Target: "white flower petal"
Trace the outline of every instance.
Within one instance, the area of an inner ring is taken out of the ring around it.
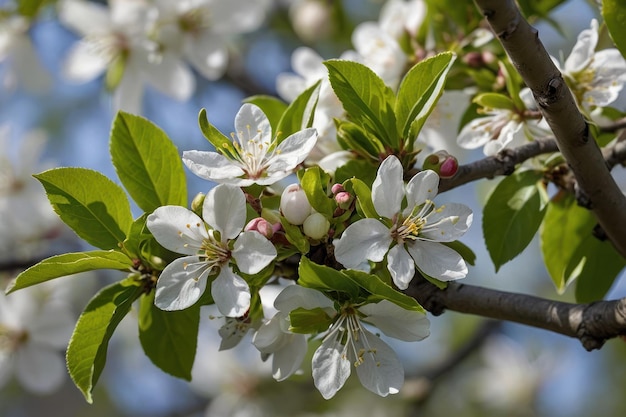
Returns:
[[[163,310],[170,311],[186,309],[196,303],[206,289],[207,277],[210,272],[208,265],[197,256],[187,256],[175,260],[166,267],[162,272],[157,282],[155,300],[155,305]]]
[[[289,313],[297,308],[303,308],[309,310],[317,308],[330,309],[334,312],[334,306],[332,301],[322,293],[316,290],[310,288],[306,288],[299,285],[291,285],[284,288],[274,301],[274,305],[276,309],[283,313]]]
[[[398,158],[392,155],[386,158],[381,164],[378,170],[376,178],[372,186],[372,200],[376,210],[379,215],[387,218],[391,218],[395,215],[400,212],[402,200],[405,194],[403,178],[403,168]]]
[[[163,206],[156,209],[153,213],[148,216],[146,225],[157,241],[164,247],[174,252],[189,255],[196,255],[203,242],[208,236],[205,224],[201,218],[191,211],[181,206]]]
[[[211,1],[207,6],[211,16],[211,29],[217,33],[224,34],[237,34],[249,32],[258,28],[263,22],[266,16],[266,12],[262,1],[256,0],[230,0],[228,1]]]
[[[239,317],[244,315],[249,309],[251,296],[249,287],[247,283],[244,279],[233,273],[229,266],[223,266],[218,276],[211,284],[211,294],[219,311],[224,315],[228,317]]]
[[[250,328],[250,324],[242,322],[239,318],[231,317],[226,317],[224,325],[219,328],[218,333],[222,339],[220,344],[219,351],[231,349],[238,345],[242,339],[247,333]]]
[[[63,25],[68,27],[82,35],[89,35],[106,33],[112,30],[112,24],[109,13],[109,8],[101,4],[79,0],[63,0],[59,2],[58,13],[59,19]]]
[[[240,144],[244,154],[257,155],[259,146],[265,142],[272,142],[272,133],[271,126],[267,117],[259,107],[249,103],[244,103],[235,116],[235,125],[236,135]]]
[[[246,218],[246,203],[245,196],[242,190],[236,186],[224,184],[220,184],[208,191],[203,204],[203,217],[207,223],[221,234],[222,242],[236,238],[244,227]]]
[[[351,365],[350,360],[342,353],[343,345],[332,337],[325,339],[315,352],[312,359],[312,373],[315,386],[320,392],[324,399],[331,399],[345,383],[351,372]]]
[[[193,66],[200,73],[209,80],[216,80],[224,74],[228,63],[228,51],[223,39],[213,33],[207,32],[200,36],[190,36],[185,40],[183,53],[185,57]]]
[[[305,334],[290,334],[286,336],[290,339],[282,348],[274,352],[272,367],[272,375],[275,380],[282,381],[286,379],[297,371],[298,371],[307,352],[307,342]]]
[[[72,46],[63,64],[62,71],[63,77],[70,81],[78,83],[84,83],[93,80],[105,71],[110,61],[110,59],[98,51],[96,46],[92,42],[85,40],[81,40]]]
[[[262,354],[270,354],[280,349],[288,343],[290,334],[283,331],[284,326],[289,324],[288,319],[286,314],[279,312],[269,320],[262,324],[253,336],[252,343]]]
[[[473,214],[471,209],[463,204],[451,203],[447,203],[428,216],[428,222],[426,226],[420,234],[420,236],[438,242],[451,242],[456,240],[465,234],[471,225],[473,220]],[[437,223],[436,227],[430,228],[427,226]]]
[[[598,40],[598,23],[596,19],[593,19],[591,23],[591,28],[582,31],[579,35],[576,43],[573,48],[571,53],[564,63],[564,71],[567,73],[574,73],[582,70],[589,64],[593,57]]]
[[[178,56],[172,53],[163,53],[158,62],[150,63],[143,72],[145,79],[156,89],[166,95],[180,101],[186,101],[191,97],[195,90],[195,77],[188,67],[182,62]]]
[[[141,75],[139,73],[131,64],[125,69],[124,74],[120,83],[115,90],[113,96],[113,108],[114,112],[121,110],[134,114],[141,114],[144,88],[144,82]]]
[[[407,211],[412,210],[415,206],[419,206],[423,204],[428,200],[432,200],[438,194],[439,177],[437,173],[431,170],[426,170],[418,173],[410,180],[406,187],[407,199]]]
[[[51,393],[62,385],[65,377],[66,369],[62,354],[32,343],[28,343],[20,348],[15,357],[16,361],[16,376],[22,385],[30,391],[41,394]]]
[[[408,288],[408,285],[413,278],[415,273],[415,265],[413,260],[404,247],[404,244],[398,244],[390,249],[388,255],[387,254],[388,263],[387,267],[392,277],[394,284],[401,290]]]
[[[277,171],[290,173],[298,164],[303,162],[315,145],[317,140],[317,131],[313,128],[309,128],[292,134],[279,144],[273,157],[269,161],[270,165],[267,171],[269,175],[270,173]]]
[[[358,351],[364,352],[362,356],[363,362],[356,366],[357,374],[362,385],[370,391],[384,397],[390,394],[394,394],[398,393],[404,382],[404,370],[394,350],[377,336],[363,329],[360,340],[355,340],[355,345]]]
[[[246,174],[240,166],[224,156],[216,152],[212,152],[192,150],[183,152],[183,162],[194,174],[201,178],[220,183],[235,183],[240,180],[237,178]]]
[[[426,274],[437,279],[444,281],[448,281],[463,278],[467,275],[468,270],[464,260],[457,252],[442,244],[441,243],[418,240],[407,244],[407,249],[415,261],[418,268]]]
[[[493,132],[492,126],[498,123],[497,115],[492,115],[490,116],[482,117],[474,119],[463,127],[457,138],[457,144],[463,148],[468,149],[474,149],[482,146],[492,140]]]
[[[67,345],[72,334],[76,320],[74,316],[68,308],[64,305],[57,305],[45,304],[37,316],[37,319],[29,323],[29,337],[31,341],[40,345],[56,348],[65,348]]]
[[[236,241],[232,252],[232,256],[235,260],[240,271],[246,274],[256,274],[271,263],[277,256],[276,248],[269,240],[259,233],[255,231],[248,231],[240,234]]]
[[[378,262],[382,261],[389,248],[392,241],[390,230],[382,223],[375,219],[361,219],[349,226],[342,234],[341,238],[333,242],[335,246],[335,257],[345,268],[356,268],[367,260]]]
[[[421,312],[407,310],[387,300],[383,300],[374,304],[367,304],[359,308],[359,311],[367,316],[363,320],[374,325],[386,335],[404,341],[417,341],[422,340],[430,335],[429,326],[429,321],[425,314]]]

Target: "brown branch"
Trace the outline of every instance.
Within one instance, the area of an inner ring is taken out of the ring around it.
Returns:
[[[439,187],[440,193],[476,180],[487,178],[493,178],[500,175],[509,175],[513,173],[517,165],[531,158],[539,155],[559,151],[556,142],[551,138],[549,139],[538,139],[529,143],[513,149],[506,149],[494,156],[487,157],[471,163],[459,166],[457,173],[452,178],[446,179],[441,179]]]
[[[588,199],[592,211],[619,253],[626,258],[626,198],[610,174],[599,148],[591,135],[588,126],[564,80],[539,39],[537,30],[530,26],[524,18],[513,0],[474,0],[478,6],[506,51],[511,61],[533,94],[543,115],[553,132],[560,149],[576,178],[581,191]]]
[[[586,350],[600,349],[606,340],[620,336],[626,335],[626,298],[609,301],[601,301],[585,304],[575,304],[550,300],[528,295],[507,292],[451,282],[446,289],[442,290],[420,277],[416,277],[406,292],[417,300],[422,306],[435,315],[440,315],[446,310],[524,324],[579,339]]]

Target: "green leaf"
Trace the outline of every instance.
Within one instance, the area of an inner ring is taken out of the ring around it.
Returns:
[[[356,124],[348,121],[336,121],[337,129],[337,141],[342,148],[360,154],[363,158],[378,162],[378,156],[386,153],[384,144],[374,135],[365,131],[365,130]]]
[[[601,241],[593,236],[590,236],[582,242],[573,258],[574,259],[581,258],[579,266],[581,268],[576,281],[576,292],[575,290],[576,301],[580,303],[586,303],[601,300],[610,289],[621,270],[626,266],[626,262],[617,252],[609,241]]]
[[[289,316],[290,320],[290,325],[289,330],[295,333],[310,334],[320,333],[326,331],[332,323],[332,318],[328,315],[324,309],[318,307],[310,310],[298,308],[290,312]]]
[[[446,52],[421,61],[411,68],[402,81],[399,88],[395,108],[395,113],[397,120],[397,129],[405,139],[414,140],[429,114],[431,113],[443,91],[446,77],[455,59],[455,55],[450,52]]]
[[[521,253],[531,241],[540,225],[545,214],[547,198],[541,181],[543,174],[539,171],[526,170],[516,172],[503,180],[499,183],[489,198],[483,212],[483,232],[487,248],[497,272],[501,266]]]
[[[395,97],[392,91],[371,69],[360,63],[341,60],[329,60],[324,62],[329,71],[329,78],[333,89],[348,114],[349,118],[369,132],[378,137],[382,142],[395,149],[399,148],[399,141],[395,117],[393,109]]]
[[[306,169],[300,181],[303,189],[311,206],[318,212],[324,215],[328,218],[332,218],[335,207],[334,202],[326,194],[324,187],[329,183],[329,176],[317,166]]]
[[[92,170],[81,168],[55,168],[33,176],[41,182],[55,211],[67,225],[75,231],[77,235],[92,245],[102,249],[118,249],[120,244],[126,237],[125,231],[129,228],[133,220],[128,199],[122,188],[114,183],[101,173]]]
[[[371,190],[364,182],[356,178],[350,179],[350,183],[351,183],[359,204],[364,215],[369,218],[378,218],[380,217],[376,211],[371,197]]]
[[[259,107],[267,117],[275,136],[278,131],[278,125],[281,118],[288,106],[285,102],[275,97],[266,95],[254,95],[243,100],[243,102],[253,104]]]
[[[591,231],[595,223],[593,215],[587,210],[578,206],[572,194],[563,192],[556,195],[549,204],[540,231],[541,249],[545,265],[552,280],[557,290],[562,293],[570,281],[576,278],[575,274],[566,274],[568,267],[573,260],[574,255],[582,243],[591,237]],[[580,262],[580,258],[575,259],[576,263]]]
[[[415,311],[426,312],[423,308],[415,299],[396,290],[381,280],[378,276],[369,274],[365,272],[354,270],[342,270],[341,273],[372,295],[367,298],[371,302],[378,302],[383,300],[387,300],[405,309]]]
[[[325,292],[336,292],[348,294],[350,298],[356,298],[359,293],[359,286],[339,271],[327,266],[317,264],[311,261],[307,258],[303,256],[300,261],[298,272],[299,277],[298,284],[304,287],[310,288]]]
[[[40,262],[19,274],[9,285],[6,290],[6,294],[34,285],[45,282],[52,279],[87,271],[102,269],[127,270],[133,266],[133,262],[126,254],[114,250],[105,251],[99,250],[87,252],[68,253],[51,257]]]
[[[140,208],[146,212],[151,212],[160,206],[169,205],[187,206],[186,178],[181,158],[176,147],[163,130],[145,118],[120,111],[115,118],[111,134],[110,149],[113,164],[123,185]]]
[[[319,81],[301,93],[288,107],[282,115],[278,123],[277,130],[273,132],[277,140],[277,144],[281,142],[292,134],[312,126],[314,114],[319,95],[319,90],[321,81]]]
[[[205,137],[214,147],[218,151],[223,152],[227,152],[231,154],[237,154],[237,153],[230,138],[223,134],[208,121],[206,109],[202,108],[199,114],[199,125],[202,132]]]
[[[198,303],[191,307],[180,311],[163,311],[154,305],[155,291],[143,296],[140,301],[139,320],[139,338],[144,351],[153,363],[166,373],[190,381],[192,376],[191,372],[196,353],[200,315],[200,307]]]
[[[366,184],[372,184],[375,179],[376,171],[371,163],[358,159],[353,159],[337,168],[335,172],[335,181],[338,183],[342,183],[345,181],[354,177],[358,178]]]
[[[17,10],[20,15],[31,18],[35,17],[44,5],[50,1],[48,0],[19,0],[17,3]]]
[[[79,318],[68,346],[66,358],[69,373],[76,386],[80,389],[88,402],[92,403],[92,391],[100,376],[105,364],[109,340],[112,336],[115,329],[130,310],[134,301],[142,294],[143,288],[137,285],[134,281],[126,280],[106,287],[93,297]]]
[[[310,244],[307,238],[303,234],[299,227],[288,222],[285,218],[281,216],[280,220],[284,230],[285,230],[285,235],[288,241],[298,249],[300,253],[305,254],[309,252],[310,248]]]
[[[610,35],[618,50],[621,52],[622,56],[626,57],[626,31],[624,31],[624,25],[626,21],[626,3],[622,0],[602,0],[602,15],[607,26]]]
[[[514,102],[508,97],[502,94],[496,93],[483,93],[476,96],[473,101],[483,107],[494,109],[501,109],[514,110],[515,106]]]

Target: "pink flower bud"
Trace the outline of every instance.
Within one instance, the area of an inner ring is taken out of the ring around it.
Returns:
[[[282,214],[287,220],[290,223],[294,225],[299,225],[303,224],[306,218],[311,214],[312,208],[303,189],[297,184],[292,184],[286,187],[281,196],[280,206],[280,210]]]
[[[345,210],[347,210],[350,206],[353,200],[353,196],[350,193],[344,191],[337,193],[335,196],[335,200],[339,207]]]
[[[458,162],[454,156],[450,156],[442,163],[440,167],[439,174],[441,178],[450,178],[454,176],[458,170]]]
[[[258,217],[253,219],[245,226],[244,231],[257,231],[268,239],[272,238],[274,232],[273,227],[268,221],[261,217]]]
[[[342,185],[343,184],[336,183],[332,186],[331,191],[333,195],[336,195],[344,191],[345,191]]]

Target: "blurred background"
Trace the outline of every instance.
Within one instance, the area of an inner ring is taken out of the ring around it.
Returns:
[[[40,388],[20,380],[2,335],[3,325],[8,326],[17,307],[5,297],[0,305],[0,417],[138,416],[166,417],[219,416],[450,416],[552,416],[626,416],[626,400],[622,394],[626,383],[626,340],[610,340],[600,351],[586,352],[578,341],[516,324],[494,322],[450,312],[431,318],[431,336],[421,343],[390,342],[404,361],[407,379],[402,393],[382,399],[364,390],[353,376],[333,400],[325,402],[314,387],[306,363],[302,373],[280,384],[271,379],[270,369],[246,338],[236,349],[219,352],[219,324],[210,308],[203,312],[193,382],[189,383],[164,374],[143,355],[137,336],[136,315],[131,314],[122,322],[111,341],[106,367],[94,393],[95,403],[89,406],[67,375]],[[27,32],[38,61],[19,67],[15,53],[25,47],[15,42],[11,51],[8,23],[0,14],[0,282],[3,286],[22,269],[49,255],[89,249],[56,220],[38,183],[28,176],[54,166],[78,166],[97,170],[117,181],[108,153],[108,138],[115,110],[102,76],[81,84],[71,83],[62,74],[63,63],[80,36],[59,21],[51,7],[39,15]],[[377,21],[384,0],[263,0],[257,29],[224,37],[230,55],[224,75],[211,81],[194,71],[196,89],[186,101],[177,100],[146,85],[141,113],[162,128],[181,150],[209,148],[197,125],[198,110],[206,108],[209,119],[222,133],[232,132],[234,117],[244,98],[256,94],[277,94],[276,79],[279,74],[292,71],[291,53],[302,44],[315,48],[323,58],[332,58],[353,47],[349,35],[360,22]],[[462,186],[439,197],[440,201],[464,201],[476,212],[474,226],[463,240],[479,256],[476,264],[464,282],[573,302],[573,293],[557,294],[541,261],[538,242],[533,242],[522,255],[495,272],[483,243],[480,214],[484,198],[497,181]],[[541,37],[552,56],[567,56],[581,30],[586,29],[598,10],[583,0],[572,0],[557,8],[550,16],[560,26],[561,32],[545,21],[536,22]],[[63,278],[36,290],[35,303],[27,308],[41,315],[41,306],[56,296],[74,320],[92,295],[103,285],[120,276],[91,273]],[[189,197],[207,190],[210,184],[189,174]],[[621,278],[607,298],[626,297],[626,284]],[[481,158],[481,150],[458,155],[461,163]],[[16,197],[16,178],[20,187],[31,189],[23,201]],[[64,348],[56,345],[53,356],[62,361]],[[57,335],[67,334],[67,325],[61,323]],[[0,0],[1,7],[9,7],[12,1]],[[41,366],[54,368],[52,359]]]

